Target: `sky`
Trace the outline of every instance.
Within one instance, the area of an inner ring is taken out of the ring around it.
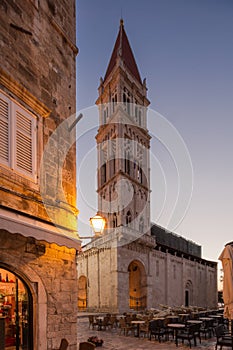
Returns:
[[[180,184],[180,191],[191,197],[190,204],[186,197],[187,209],[172,228],[178,234],[202,246],[202,257],[216,262],[226,243],[233,240],[233,184],[233,164],[232,160],[233,138],[233,2],[229,0],[123,0],[78,0],[76,8],[77,12],[77,44],[79,51],[77,58],[77,110],[83,112],[84,117],[81,122],[88,124],[88,128],[80,133],[77,144],[78,164],[78,207],[80,211],[78,224],[80,235],[87,236],[91,234],[88,219],[97,212],[96,189],[96,159],[95,138],[98,122],[94,105],[98,95],[99,78],[105,74],[119,28],[120,17],[124,18],[124,26],[142,78],[146,78],[151,112],[150,117],[153,121],[150,132],[153,136],[151,142],[151,221],[167,227],[176,198],[178,186],[176,159],[166,148],[166,142],[160,139],[160,131],[159,121],[161,116],[185,144],[184,149],[190,155],[190,164],[183,164],[179,170],[186,177],[185,169],[191,166],[193,178],[189,173],[190,186],[188,190],[183,178]]]

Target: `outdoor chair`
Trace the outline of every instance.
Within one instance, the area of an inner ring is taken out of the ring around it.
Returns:
[[[223,346],[227,347],[231,347],[233,350],[233,336],[231,335],[227,332],[226,331],[223,325],[220,325],[216,327],[215,330],[216,339],[215,350],[217,350],[217,347],[220,346],[220,350],[221,350]]]
[[[79,350],[92,350],[96,348],[95,344],[94,344],[90,342],[81,342],[79,345]]]
[[[56,350],[67,350],[69,344],[67,340],[68,339],[62,338],[60,344],[59,348],[57,349],[53,349]]]
[[[178,345],[178,340],[181,339],[183,344],[185,340],[187,340],[189,344],[190,349],[192,344],[191,341],[192,339],[194,342],[194,346],[196,346],[196,342],[195,327],[197,325],[186,325],[186,327],[184,329],[180,330],[177,331],[176,340]]]
[[[161,322],[163,321],[158,319],[156,320],[151,320],[149,323],[149,338],[151,341],[151,337],[154,336],[156,338],[157,336],[160,343],[161,341],[161,337],[162,337],[166,334],[163,322]]]
[[[109,323],[110,327],[113,328],[117,328],[118,321],[116,316],[110,316]]]
[[[105,329],[105,330],[111,326],[110,318],[109,316],[105,316],[103,320],[100,325],[101,326],[100,329]]]
[[[94,316],[92,315],[90,315],[88,316],[89,320],[89,328],[93,327],[92,328],[93,330],[95,326],[98,326],[98,322],[96,321]]]
[[[204,338],[206,339],[208,334],[209,339],[214,332],[213,320],[204,320],[202,324],[200,329],[200,333],[203,334],[204,334]]]
[[[120,333],[121,335],[122,330],[124,335],[128,335],[129,332],[133,332],[134,334],[135,329],[134,325],[126,323],[125,319],[121,318],[120,317],[119,323]]]
[[[149,327],[149,321],[145,321],[145,324],[140,324],[139,327],[139,338],[141,333],[142,333],[144,337],[147,336],[149,336],[150,332]]]

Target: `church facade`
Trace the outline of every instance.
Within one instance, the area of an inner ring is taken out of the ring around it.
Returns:
[[[106,73],[99,86],[99,96],[96,102],[99,110],[99,129],[96,137],[98,158],[98,172],[97,176],[98,184],[98,213],[106,219],[106,227],[102,237],[96,237],[88,244],[84,246],[78,258],[78,306],[80,310],[122,312],[132,310],[139,310],[158,307],[159,303],[172,306],[191,305],[214,308],[217,304],[217,264],[203,259],[201,255],[201,247],[155,225],[151,225],[150,214],[150,135],[147,126],[147,108],[149,104],[147,93],[146,80],[142,80],[125,31],[123,20],[121,20],[118,34]]]

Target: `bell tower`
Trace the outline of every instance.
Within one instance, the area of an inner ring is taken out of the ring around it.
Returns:
[[[124,28],[123,20],[121,18],[119,30],[110,60],[104,78],[100,78],[99,96],[96,102],[99,109],[99,129],[96,137],[98,157],[98,212],[107,219],[107,233],[118,234],[125,240],[133,240],[144,234],[150,234],[150,185],[149,160],[150,137],[147,128],[147,109],[148,105],[146,79],[142,80]]]

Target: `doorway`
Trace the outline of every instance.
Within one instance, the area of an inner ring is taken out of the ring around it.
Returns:
[[[81,310],[86,310],[87,306],[87,278],[84,276],[80,276],[79,280],[78,281],[78,308],[81,312]]]
[[[33,350],[33,333],[32,296],[28,287],[24,281],[11,271],[0,267],[0,339],[0,350],[8,349],[11,350]]]
[[[144,267],[142,263],[136,260],[135,260],[130,263],[130,264],[128,268],[129,276],[129,305],[130,309],[137,310],[142,310],[146,309],[147,305],[147,281],[146,272]]]

